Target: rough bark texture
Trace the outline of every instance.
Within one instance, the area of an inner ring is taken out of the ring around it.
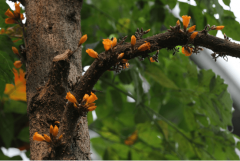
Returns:
[[[32,138],[35,132],[49,135],[49,129],[50,125],[54,125],[55,121],[65,121],[62,118],[66,103],[65,97],[67,92],[72,90],[70,87],[75,84],[82,74],[81,57],[81,52],[80,47],[73,55],[66,49],[75,50],[81,37],[80,26],[80,13],[82,2],[81,0],[40,0],[26,0],[25,3],[27,19],[27,50],[26,61],[27,71],[26,75],[27,85],[27,99],[29,119],[30,123],[29,127],[30,131],[30,143],[31,159],[37,160],[48,159],[89,159],[90,145],[88,130],[88,124],[85,115],[79,115],[75,116],[75,121],[78,126],[73,126],[66,128],[71,132],[67,144],[64,140],[65,134],[63,137],[61,144],[57,147],[52,146],[48,147],[47,143],[43,142],[33,141]],[[65,52],[67,54],[66,58],[53,62],[54,57]],[[58,136],[63,134],[59,132]],[[61,130],[61,122],[59,125]]]

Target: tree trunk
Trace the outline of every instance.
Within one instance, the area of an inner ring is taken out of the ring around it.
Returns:
[[[82,0],[40,0],[26,0],[25,6],[26,10],[27,24],[26,67],[27,67],[26,77],[27,85],[27,100],[29,119],[30,123],[29,127],[30,135],[30,143],[31,159],[37,160],[48,159],[76,159],[74,160],[90,159],[90,141],[86,113],[82,113],[80,116],[66,110],[66,103],[65,96],[68,91],[72,91],[74,86],[80,78],[82,74],[81,53],[81,49],[80,48],[70,57],[53,61],[54,57],[67,52],[70,53],[77,48],[78,42],[81,36],[80,17],[80,12],[82,4]],[[50,135],[49,129],[50,125],[55,125],[54,121],[60,121],[58,137],[63,133],[63,137],[59,146],[48,145],[48,143],[44,142],[33,141],[33,136],[36,131],[41,135],[45,134]],[[63,116],[65,113],[69,118]],[[69,49],[72,51],[65,51]]]

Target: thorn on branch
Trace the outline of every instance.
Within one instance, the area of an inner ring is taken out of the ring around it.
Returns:
[[[128,36],[124,36],[126,37],[121,37],[123,38],[118,40],[120,41],[119,44],[122,45],[124,43]]]
[[[144,32],[142,27],[140,31],[139,32],[139,27],[135,33],[135,37],[136,35],[137,40],[142,39],[142,37],[143,35],[148,33],[150,30],[151,29],[149,29],[145,31]]]
[[[216,59],[219,57],[222,57],[225,61],[229,61],[228,60],[227,56],[223,53],[212,53],[211,55],[212,57],[215,61],[216,63]]]
[[[228,38],[224,32],[224,38],[226,41],[230,41],[229,36]]]

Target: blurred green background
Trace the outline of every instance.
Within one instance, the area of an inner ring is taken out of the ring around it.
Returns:
[[[238,137],[227,130],[227,126],[232,126],[232,101],[223,80],[210,70],[201,70],[187,57],[180,52],[173,55],[173,50],[161,49],[159,55],[159,63],[152,63],[147,59],[141,61],[137,58],[130,60],[130,67],[119,74],[110,71],[106,71],[94,87],[95,90],[102,91],[95,94],[100,98],[96,101],[97,109],[93,112],[88,112],[89,129],[97,133],[97,137],[91,138],[91,146],[102,159],[123,159],[127,160],[136,159],[152,160],[175,159],[225,159],[240,159],[235,151],[240,148],[240,144],[235,141]],[[223,32],[235,40],[240,40],[240,36],[235,32],[240,33],[239,23],[235,19],[234,14],[228,10],[224,10],[217,0],[196,0],[196,6],[174,0],[85,0],[81,13],[81,20],[82,33],[88,35],[88,39],[83,48],[83,67],[89,66],[93,61],[84,50],[91,48],[99,53],[103,51],[102,39],[116,37],[120,39],[128,34],[127,43],[134,34],[137,28],[151,29],[151,31],[143,37],[148,37],[160,33],[166,32],[170,25],[175,26],[177,19],[171,11],[178,3],[180,10],[180,16],[185,15],[191,16],[190,25],[196,25],[196,30],[201,31],[207,24],[214,25],[225,25]],[[15,147],[26,151],[29,156],[29,143],[28,122],[25,99],[18,99],[24,94],[23,90],[25,83],[21,76],[14,79],[13,70],[13,62],[18,59],[11,50],[11,46],[19,47],[23,42],[19,38],[22,34],[17,25],[8,25],[3,22],[6,17],[4,13],[9,7],[4,0],[0,0],[0,28],[5,29],[0,36],[0,101],[0,147]],[[22,159],[19,156],[9,158],[0,151],[0,159]],[[15,84],[15,89],[7,93],[6,84]],[[224,0],[225,5],[229,5],[230,0]],[[219,14],[219,19],[214,18],[214,14]],[[211,31],[210,35],[216,35],[216,31]]]

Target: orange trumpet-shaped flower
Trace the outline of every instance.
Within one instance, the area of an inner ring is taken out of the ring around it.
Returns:
[[[221,30],[226,26],[218,26],[214,29],[217,30]]]
[[[95,95],[92,91],[91,94],[87,100],[88,105],[89,103],[93,103],[94,101],[98,99],[96,95]]]
[[[145,41],[145,43],[141,45],[138,49],[139,51],[143,51],[150,50],[151,44],[150,46],[150,42]]]
[[[96,109],[97,106],[92,106],[88,108],[88,111],[92,111]]]
[[[90,57],[95,58],[95,59],[98,58],[98,53],[92,49],[87,49],[86,51]]]
[[[117,40],[115,36],[112,42],[112,47],[115,47],[117,44]]]
[[[11,12],[9,8],[5,13],[5,15],[9,17],[10,18],[15,18],[15,16],[12,11]]]
[[[124,69],[127,68],[129,68],[129,63],[125,63]]]
[[[26,85],[25,74],[23,70],[21,69],[19,69],[19,74],[18,71],[14,68],[13,67],[13,72],[15,77],[14,82],[15,82],[15,86],[12,84],[6,84],[5,90],[4,93],[5,94],[9,95],[10,99],[15,100],[27,101],[26,100]]]
[[[117,59],[121,59],[124,55],[124,53],[120,53],[122,54],[119,54]]]
[[[195,30],[196,26],[197,25],[195,25],[191,26],[188,30],[188,33],[193,32]]]
[[[55,137],[56,137],[58,133],[58,129],[59,130],[57,126],[55,125],[53,129],[52,135]]]
[[[12,24],[16,23],[15,19],[10,18],[6,18],[5,21],[6,24]]]
[[[131,44],[133,47],[136,43],[136,38],[133,34],[131,37]]]
[[[59,140],[64,136],[62,135],[60,135],[58,139]]]
[[[87,39],[87,34],[86,34],[82,36],[79,42],[78,46],[79,46],[84,43]]]
[[[22,20],[26,19],[25,18],[23,14],[20,14],[20,19]]]
[[[51,124],[50,129],[50,134],[53,134],[53,126]]]
[[[122,58],[121,63],[127,63],[129,61],[127,59],[123,59]]]
[[[66,96],[66,99],[71,102],[73,103],[77,103],[77,101],[74,95],[72,95],[69,91]]]
[[[0,31],[0,34],[4,34],[5,32],[4,28],[3,30],[2,28]]]
[[[37,133],[39,132],[35,132],[33,138],[33,140],[40,141],[45,141],[45,138],[41,135]]]
[[[135,144],[133,143],[137,140],[138,136],[137,133],[138,131],[137,130],[133,132],[124,142],[126,145],[130,145]]]
[[[188,27],[191,17],[186,15],[187,16],[182,16],[184,29],[186,29]]]
[[[17,60],[19,61],[15,61],[14,64],[14,65],[16,68],[20,68],[22,65],[21,61]]]
[[[191,34],[190,39],[192,40],[197,36],[198,32],[195,32]]]
[[[19,53],[16,47],[12,47],[12,52],[13,50],[14,54],[19,55]]]
[[[103,42],[102,42],[104,46],[105,51],[108,51],[112,46],[112,41],[109,39],[103,39]]]
[[[15,3],[15,9],[14,13],[15,17],[16,18],[20,17],[20,1],[19,3]]]
[[[44,134],[44,137],[46,141],[50,143],[51,141],[51,139],[48,135]]]
[[[83,101],[87,100],[89,97],[88,93],[87,95],[86,93],[83,98]]]
[[[150,61],[151,62],[155,62],[155,61],[151,56]]]
[[[182,53],[186,55],[184,56],[190,56],[192,53],[192,48],[187,48],[191,51],[190,52],[183,47],[182,48]]]

